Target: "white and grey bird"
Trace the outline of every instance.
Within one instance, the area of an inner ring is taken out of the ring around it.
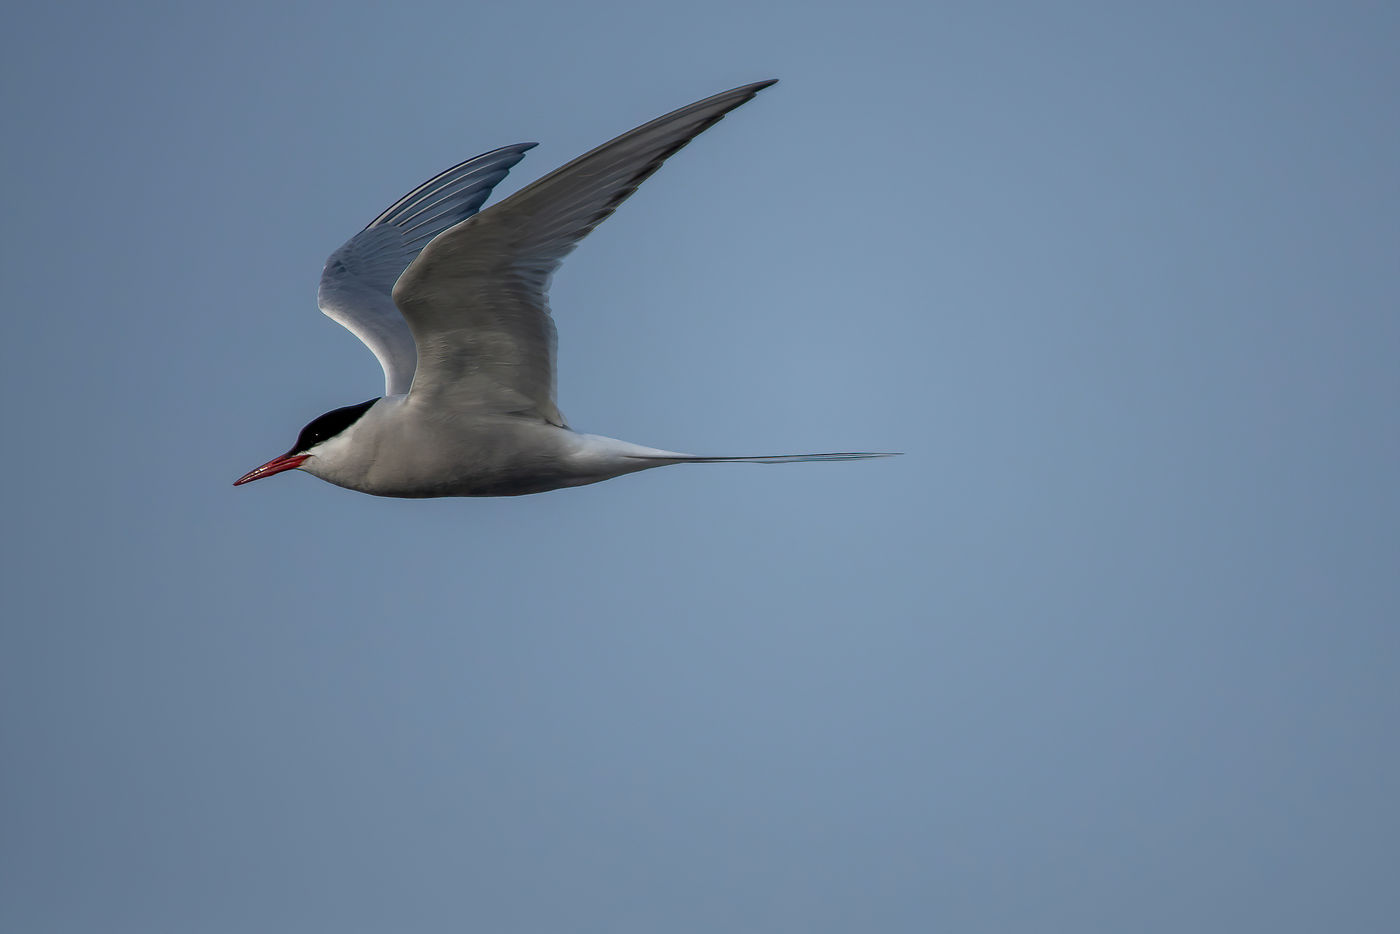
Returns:
[[[663,465],[723,462],[779,463],[886,456],[878,453],[838,453],[748,457],[706,457],[656,449],[570,429],[555,402],[555,329],[546,299],[550,280],[565,256],[669,157],[729,112],[775,82],[768,80],[730,90],[667,114],[602,145],[478,214],[489,193],[535,143],[506,146],[459,164],[412,190],[329,257],[317,295],[321,311],[354,333],[377,357],[385,373],[385,397],[331,411],[306,424],[290,451],[242,476],[235,486],[296,468],[344,488],[381,496],[408,497],[520,495],[592,483]]]

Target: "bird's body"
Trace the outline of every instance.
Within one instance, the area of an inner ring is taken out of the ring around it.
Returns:
[[[546,299],[550,279],[564,257],[674,152],[773,81],[731,90],[681,109],[618,137],[478,214],[489,192],[534,143],[503,147],[456,166],[409,193],[333,254],[323,273],[319,296],[322,310],[357,335],[377,355],[387,378],[385,397],[327,413],[306,426],[291,451],[242,477],[235,485],[298,468],[336,485],[375,495],[405,497],[520,495],[582,485],[666,464],[730,461],[769,463],[883,456],[865,453],[710,458],[661,450],[570,430],[555,402],[555,330]]]
[[[408,395],[381,398],[353,425],[324,444],[325,451],[301,467],[311,474],[341,487],[386,496],[406,497],[519,495],[596,482],[686,457],[609,438],[579,433],[536,419],[490,414],[459,415],[416,403]],[[344,452],[364,452],[370,456],[339,456]],[[416,451],[412,458],[396,456],[401,451]]]

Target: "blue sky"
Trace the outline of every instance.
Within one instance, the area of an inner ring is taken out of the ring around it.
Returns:
[[[1394,117],[1400,14],[1384,3],[738,4],[695,7],[633,3],[102,5],[24,10],[1,36],[4,102],[7,447],[0,673],[0,929],[33,932],[802,931],[1374,931],[1397,916],[1400,562],[1400,122]],[[313,305],[324,257],[398,196],[453,162],[509,142],[541,141],[499,190],[503,195],[629,127],[719,90],[768,77],[783,80],[680,153],[565,263],[554,284],[562,408],[577,429],[706,454],[893,448],[906,457],[866,463],[668,468],[576,490],[505,500],[378,501],[292,474],[234,490],[231,480],[284,449],[310,417],[382,391],[374,358]]]

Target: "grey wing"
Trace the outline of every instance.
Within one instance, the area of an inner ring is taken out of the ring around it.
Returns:
[[[430,241],[395,284],[392,295],[413,335],[419,360],[410,396],[428,397],[456,408],[541,418],[558,425],[565,424],[555,402],[555,331],[545,295],[553,273],[576,245],[670,157],[698,134],[775,82],[770,80],[730,90],[667,114],[606,143]]]
[[[351,331],[375,354],[385,372],[386,396],[407,393],[417,364],[413,336],[391,298],[393,284],[432,237],[475,214],[492,190],[535,143],[524,143],[498,149],[456,165],[419,186],[382,213],[331,255],[324,268],[318,293],[318,304],[325,314]]]

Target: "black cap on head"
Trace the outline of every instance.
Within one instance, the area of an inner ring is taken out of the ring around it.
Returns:
[[[304,453],[310,448],[341,433],[353,424],[378,401],[379,397],[359,404],[335,409],[314,419],[302,429],[295,444],[287,454]]]

